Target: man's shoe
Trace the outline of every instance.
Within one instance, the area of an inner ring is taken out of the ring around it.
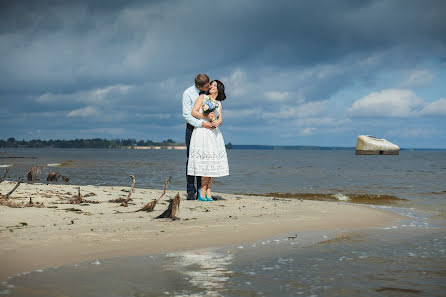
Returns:
[[[191,193],[193,192],[187,194],[187,200],[196,200],[196,198],[195,193]]]

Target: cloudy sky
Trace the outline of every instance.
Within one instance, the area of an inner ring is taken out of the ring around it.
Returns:
[[[191,85],[196,74],[202,71],[226,84],[228,98],[224,103],[224,121],[222,129],[226,142],[237,144],[254,144],[354,146],[358,135],[367,134],[385,138],[404,147],[423,147],[446,148],[446,1],[423,0],[363,1],[297,1],[235,0],[213,1],[192,0],[136,1],[15,1],[0,1],[0,140],[13,137],[17,139],[132,138],[158,141],[169,138],[183,143],[185,126],[181,113],[182,92]]]

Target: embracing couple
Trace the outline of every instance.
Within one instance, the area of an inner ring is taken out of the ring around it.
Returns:
[[[212,182],[214,177],[219,177],[229,175],[229,170],[227,156],[223,137],[218,127],[222,124],[222,102],[226,97],[224,84],[218,80],[210,81],[208,76],[204,74],[198,74],[195,78],[195,84],[184,91],[183,95],[182,104],[183,117],[186,119],[186,135],[187,155],[188,159],[186,163],[187,189],[187,200],[212,201]],[[197,187],[195,187],[195,179],[197,183]]]

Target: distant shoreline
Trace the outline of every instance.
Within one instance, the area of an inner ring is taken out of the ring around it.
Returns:
[[[303,146],[287,146],[265,145],[226,145],[226,149],[241,150],[286,150],[290,151],[293,150],[310,151],[308,150],[317,151],[355,151],[355,147],[337,147]],[[186,144],[178,143],[174,145],[165,145],[143,146],[131,146],[109,147],[79,147],[75,146],[59,147],[50,146],[38,147],[21,146],[15,147],[4,147],[0,146],[0,149],[18,149],[28,148],[57,149],[74,149],[72,148],[81,149],[123,149],[146,150],[185,150],[188,148],[184,145]],[[446,151],[446,148],[401,148],[400,151]],[[0,151],[0,154],[5,154],[7,151]],[[1,158],[7,158],[5,157],[0,157]]]

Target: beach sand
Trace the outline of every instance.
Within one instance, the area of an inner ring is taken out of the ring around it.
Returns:
[[[189,201],[185,200],[185,192],[180,192],[181,202],[179,216],[180,220],[154,219],[167,208],[168,200],[176,195],[179,191],[168,191],[152,212],[134,212],[161,195],[162,190],[143,189],[135,188],[129,207],[123,207],[118,203],[110,203],[109,200],[127,197],[130,187],[81,186],[81,195],[94,194],[83,198],[97,203],[70,204],[69,202],[77,192],[77,186],[67,185],[25,184],[20,185],[10,198],[14,201],[27,203],[32,196],[33,202],[43,203],[45,207],[12,208],[0,205],[0,281],[17,273],[44,268],[118,256],[142,255],[227,245],[250,242],[284,233],[317,230],[349,231],[370,227],[385,226],[401,218],[397,214],[365,206],[340,202],[310,201],[295,199],[283,199],[215,193],[225,199],[211,202]],[[6,181],[0,184],[0,193],[4,195],[14,187],[15,183]]]

